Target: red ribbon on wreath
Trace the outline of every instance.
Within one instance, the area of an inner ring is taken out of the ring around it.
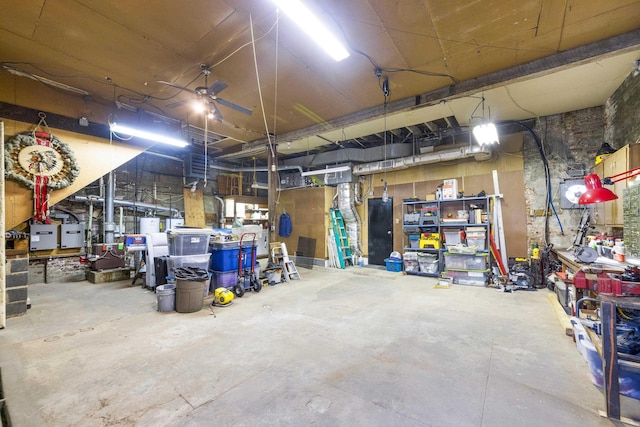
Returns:
[[[34,220],[45,224],[49,224],[51,223],[49,207],[49,190],[48,186],[49,178],[48,176],[36,173],[34,176]],[[51,147],[51,134],[44,132],[34,132],[34,136],[36,140],[37,145]]]

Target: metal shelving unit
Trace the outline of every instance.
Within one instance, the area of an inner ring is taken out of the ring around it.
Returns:
[[[470,197],[468,198],[432,200],[423,200],[407,199],[403,201],[402,213],[403,227],[403,250],[405,254],[409,254],[409,261],[405,263],[405,270],[407,274],[435,277],[444,271],[458,271],[451,268],[447,269],[445,261],[446,256],[456,256],[460,255],[469,257],[471,254],[452,254],[447,252],[446,245],[455,244],[462,240],[461,231],[475,237],[468,240],[479,247],[476,254],[470,256],[486,258],[483,268],[462,269],[467,275],[480,281],[480,277],[486,280],[490,264],[489,236],[490,228],[488,211],[489,205],[489,197]],[[411,261],[414,257],[418,260],[415,264]],[[434,263],[433,258],[437,264],[437,268],[433,268]],[[419,266],[427,266],[426,271]],[[474,267],[479,262],[475,260]]]

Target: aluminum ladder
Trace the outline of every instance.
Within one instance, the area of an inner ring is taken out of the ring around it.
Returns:
[[[287,249],[285,243],[273,243],[271,250],[271,255],[273,262],[277,264],[281,267],[283,271],[283,275],[286,282],[290,282],[292,279],[300,281],[301,277],[293,261],[290,260]]]

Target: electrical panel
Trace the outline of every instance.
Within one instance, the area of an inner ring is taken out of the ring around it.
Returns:
[[[60,224],[60,248],[80,248],[84,247],[84,224]]]
[[[58,225],[54,224],[30,224],[30,250],[34,251],[37,250],[47,250],[56,249],[58,246]]]

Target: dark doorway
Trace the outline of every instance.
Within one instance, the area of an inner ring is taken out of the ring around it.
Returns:
[[[388,258],[393,249],[393,200],[391,197],[384,203],[381,198],[368,199],[368,263],[376,265],[385,265],[385,258]]]

